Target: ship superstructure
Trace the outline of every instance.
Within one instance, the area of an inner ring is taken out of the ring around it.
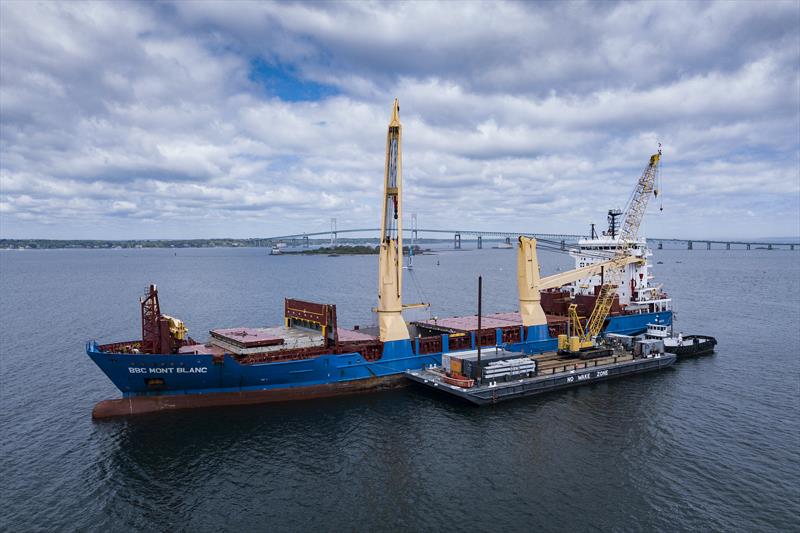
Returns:
[[[651,285],[653,275],[649,272],[653,265],[648,261],[653,252],[647,247],[646,239],[640,238],[626,245],[629,254],[642,260],[629,263],[621,269],[620,283],[617,289],[617,300],[619,307],[630,313],[670,311],[672,302],[663,289],[662,285]],[[615,257],[620,247],[624,246],[615,230],[614,220],[619,212],[612,209],[609,213],[609,229],[601,235],[594,235],[589,239],[578,240],[578,247],[570,250],[570,254],[574,259],[576,269],[605,262]],[[589,297],[593,299],[605,281],[605,270],[578,279],[566,287],[572,297]]]

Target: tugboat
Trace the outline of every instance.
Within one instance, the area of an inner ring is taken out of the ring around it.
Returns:
[[[715,337],[700,335],[688,335],[684,337],[680,335],[676,338],[672,338],[665,340],[665,351],[674,354],[679,358],[703,355],[709,355],[714,353],[714,348],[717,343]]]
[[[648,324],[648,328],[646,334],[646,338],[657,339],[663,341],[665,352],[675,354],[678,358],[682,358],[713,354],[717,342],[715,338],[711,336],[701,335],[684,335],[680,332],[676,337],[672,332],[672,326],[661,324]]]

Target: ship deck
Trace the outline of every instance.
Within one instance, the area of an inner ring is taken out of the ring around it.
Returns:
[[[478,319],[477,315],[462,316],[439,318],[412,322],[411,324],[424,331],[434,334],[472,333],[478,331]],[[522,319],[519,312],[499,312],[481,316],[481,330],[522,328]],[[546,317],[548,326],[555,327],[563,326],[570,319],[566,316],[548,314]]]
[[[221,356],[227,353],[238,355],[254,355],[270,353],[277,353],[288,350],[320,348],[325,346],[325,339],[320,332],[303,328],[279,326],[264,328],[252,328],[248,327],[228,328],[211,330],[211,339],[204,344],[185,345],[179,348],[177,353],[193,355],[203,354]],[[342,344],[357,344],[377,342],[377,337],[362,331],[337,328],[337,337]]]

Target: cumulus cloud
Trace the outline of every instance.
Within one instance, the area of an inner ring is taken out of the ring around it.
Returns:
[[[786,236],[800,233],[800,8],[796,2],[459,3],[86,2],[59,3],[8,1],[0,4],[0,233],[4,237],[94,238],[260,236],[325,229],[333,216],[341,228],[374,226],[378,224],[386,126],[393,96],[400,97],[404,134],[406,213],[418,213],[420,226],[574,233],[604,219],[605,209],[622,205],[658,141],[664,144],[662,177],[664,212],[647,217],[645,232],[652,236]]]

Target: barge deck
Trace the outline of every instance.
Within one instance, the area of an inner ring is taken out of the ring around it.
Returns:
[[[537,372],[532,376],[505,382],[494,381],[465,388],[446,382],[447,375],[442,367],[436,367],[408,371],[404,374],[408,379],[427,387],[462,399],[477,405],[486,405],[504,401],[631,375],[663,369],[673,364],[676,360],[676,355],[667,353],[655,355],[651,357],[636,357],[629,353],[585,361],[578,359],[564,360],[555,353],[548,353],[528,358],[537,363]]]

